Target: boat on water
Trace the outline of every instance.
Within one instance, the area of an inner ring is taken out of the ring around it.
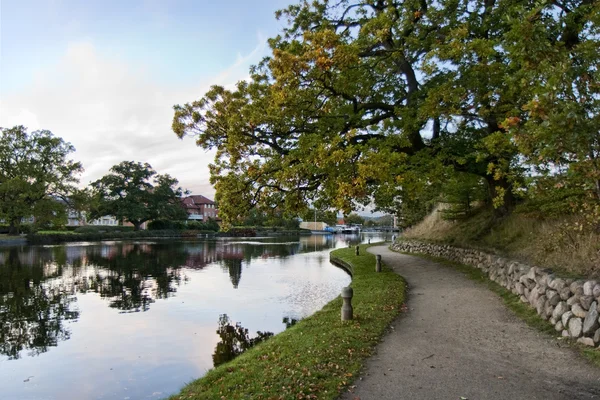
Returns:
[[[360,233],[361,230],[359,226],[345,225],[336,225],[336,229],[337,229],[339,233],[348,234],[356,234]]]

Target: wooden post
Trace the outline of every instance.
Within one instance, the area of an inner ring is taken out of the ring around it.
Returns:
[[[356,245],[355,251],[355,255],[358,256],[359,256],[359,245]]]
[[[341,310],[341,321],[353,320],[353,308],[351,303],[353,295],[353,289],[349,287],[342,288],[341,296],[343,300],[343,304]]]
[[[376,255],[376,272],[381,272],[381,255],[377,254],[379,255]]]

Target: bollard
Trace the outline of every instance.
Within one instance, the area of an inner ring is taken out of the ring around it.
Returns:
[[[358,256],[359,256],[359,245],[356,245],[355,251],[355,255]]]
[[[377,254],[379,255],[376,255],[376,272],[381,272],[381,255]]]
[[[342,288],[341,296],[343,300],[343,304],[341,310],[341,321],[353,320],[353,308],[351,303],[353,295],[353,289],[349,287]]]

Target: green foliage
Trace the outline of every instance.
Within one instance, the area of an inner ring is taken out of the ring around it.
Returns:
[[[84,226],[76,227],[73,232],[80,233],[89,233],[110,232],[124,232],[133,231],[134,227],[132,226],[115,226],[93,225],[86,225]]]
[[[219,231],[219,226],[214,220],[210,219],[205,222],[195,221],[173,221],[157,220],[151,221],[148,225],[148,230],[191,230],[216,232]]]
[[[331,253],[331,259],[352,271],[354,295],[354,321],[340,321],[341,297],[336,298],[314,314],[298,322],[284,331],[248,350],[232,361],[210,370],[204,377],[188,385],[170,399],[233,399],[303,398],[336,399],[353,381],[360,370],[365,358],[371,355],[374,347],[378,344],[386,329],[400,312],[404,300],[405,284],[401,277],[385,267],[381,273],[374,273],[375,256],[366,251],[367,246],[361,246],[359,257],[354,256],[354,249],[341,249]]]
[[[315,221],[316,216],[316,221],[320,222],[324,222],[331,226],[337,225],[337,212],[330,210],[317,210],[315,215],[315,208],[310,208],[299,215],[303,221]]]
[[[456,173],[442,186],[442,202],[449,206],[441,211],[445,219],[451,220],[462,219],[471,216],[475,208],[483,203],[487,198],[487,187],[486,182],[479,177],[475,175],[463,173]]]
[[[0,218],[8,221],[10,233],[19,233],[21,219],[35,216],[41,226],[60,226],[64,224],[64,207],[55,202],[57,198],[66,198],[76,190],[75,185],[78,181],[77,176],[83,169],[81,163],[72,161],[67,157],[76,150],[72,145],[55,136],[48,130],[35,131],[29,134],[24,126],[16,126],[12,128],[0,128]]]
[[[90,231],[81,233],[72,231],[40,231],[35,233],[31,233],[27,235],[28,244],[53,244],[67,242],[111,240],[126,239],[149,238],[160,238],[185,237],[196,238],[198,231],[183,231],[171,230],[151,231],[147,230],[135,231],[120,231],[116,230],[110,231],[103,231],[99,230],[94,232]]]
[[[293,5],[276,14],[288,22],[281,34],[269,40],[273,54],[251,70],[251,78],[230,90],[215,85],[198,101],[176,106],[172,128],[177,135],[195,134],[199,147],[218,149],[211,173],[225,223],[234,223],[255,207],[262,211],[277,208],[298,214],[311,202],[319,208],[332,208],[348,212],[373,201],[380,210],[398,214],[406,227],[420,220],[441,197],[453,198],[457,217],[470,213],[470,196],[483,197],[500,217],[511,212],[527,187],[526,177],[567,172],[577,179],[580,189],[590,193],[579,207],[600,219],[600,69],[600,3],[577,0],[568,3],[468,0],[464,2],[446,1],[361,2],[346,0],[333,3],[320,0]],[[465,173],[478,183],[465,180],[444,185],[457,172]],[[478,190],[485,180],[487,191]]]
[[[183,220],[187,218],[187,214],[181,204],[182,189],[176,186],[178,181],[167,174],[163,175],[157,174],[148,163],[131,162],[125,161],[112,167],[109,174],[91,184],[93,191],[94,203],[90,215],[91,220],[106,215],[113,215],[119,220],[126,220],[134,224],[135,230],[139,230],[142,223],[151,220]]]
[[[365,219],[359,215],[355,213],[352,213],[344,217],[344,220],[346,224],[356,224],[361,225],[365,223]]]

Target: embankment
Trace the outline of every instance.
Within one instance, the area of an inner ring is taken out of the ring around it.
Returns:
[[[581,344],[592,347],[598,347],[600,343],[600,281],[588,279],[561,278],[548,269],[543,269],[480,250],[409,240],[401,240],[391,246],[394,251],[422,254],[438,257],[474,267],[482,271],[492,280],[518,296],[522,302],[534,308],[539,316],[549,321],[562,336],[575,339]]]
[[[352,272],[354,320],[342,322],[340,316],[342,300],[339,296],[320,310],[270,339],[252,348],[230,362],[211,370],[203,377],[189,384],[170,399],[267,399],[271,398],[334,399],[351,383],[389,325],[399,313],[404,300],[405,285],[402,278],[387,268],[379,273],[375,273],[375,256],[366,252],[367,246],[360,246],[360,256],[354,256],[354,249],[342,249],[331,252],[331,260]]]

